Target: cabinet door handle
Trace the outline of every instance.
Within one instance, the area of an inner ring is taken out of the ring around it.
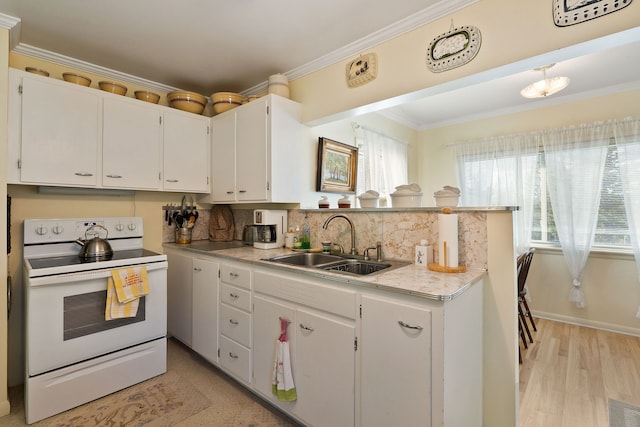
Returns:
[[[93,174],[92,173],[82,172],[76,172],[75,174],[76,176],[87,177],[93,176]]]
[[[302,329],[309,332],[313,332],[315,330],[311,327],[303,325],[305,324],[300,323],[299,325],[301,329]]]
[[[232,352],[229,352],[229,356],[234,359],[238,359],[239,356],[236,354]]]
[[[233,299],[238,299],[239,297],[239,295],[232,293],[230,293],[229,296]]]
[[[230,195],[234,194],[234,191],[227,191],[226,194]]]
[[[422,326],[418,325],[414,325],[408,324],[400,320],[399,319],[398,324],[401,326],[405,328],[416,330],[422,330],[423,328]]]
[[[239,193],[245,193],[248,191],[246,190],[239,190]]]
[[[118,179],[123,177],[120,175],[111,174],[107,174],[106,177],[111,178],[116,178]]]
[[[229,322],[233,325],[238,325],[239,323],[239,322],[233,319],[229,319]]]
[[[170,183],[176,183],[180,181],[176,179],[175,179],[167,179],[166,181]]]
[[[194,267],[193,270],[197,272],[203,271],[202,270],[202,269],[197,267]]]
[[[239,277],[239,274],[234,272],[230,272],[229,275],[230,277],[235,278]]]

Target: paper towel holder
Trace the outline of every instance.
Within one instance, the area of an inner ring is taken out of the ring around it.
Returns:
[[[461,273],[466,271],[466,266],[462,265],[459,265],[455,267],[451,267],[447,266],[446,253],[446,240],[444,243],[444,252],[443,256],[445,257],[444,262],[444,266],[437,263],[431,263],[427,265],[428,269],[432,271],[448,273]],[[441,210],[443,214],[450,214],[454,211],[449,207],[445,207]]]

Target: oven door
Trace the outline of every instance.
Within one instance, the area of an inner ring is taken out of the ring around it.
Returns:
[[[146,264],[149,286],[149,294],[140,299],[137,318],[104,321],[106,301],[107,282],[113,270],[109,269],[34,278],[27,279],[26,311],[27,315],[26,334],[27,375],[33,376],[131,346],[166,336],[167,275],[167,261]]]

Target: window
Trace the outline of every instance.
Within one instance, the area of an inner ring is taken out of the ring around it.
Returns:
[[[359,152],[358,167],[357,190],[358,195],[371,189],[383,195],[389,195],[395,191],[395,187],[408,183],[407,160],[407,143],[398,140],[360,125],[356,134]]]
[[[624,202],[624,196],[620,174],[616,144],[611,143],[608,148],[603,179],[596,231],[594,239],[594,245],[603,248],[614,247],[631,248],[630,232],[627,221]],[[548,243],[558,243],[559,239],[555,226],[553,211],[546,185],[547,176],[544,161],[544,154],[540,152],[537,160],[536,177],[534,186],[533,209],[533,219],[531,239],[533,241]]]

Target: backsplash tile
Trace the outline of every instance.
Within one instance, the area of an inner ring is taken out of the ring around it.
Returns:
[[[312,247],[320,247],[322,241],[330,241],[340,244],[348,254],[351,247],[351,235],[347,221],[341,218],[333,219],[326,230],[321,227],[329,217],[335,214],[342,214],[348,217],[354,225],[356,232],[356,246],[360,255],[368,247],[375,247],[378,241],[382,242],[383,258],[413,262],[415,247],[423,238],[434,248],[434,263],[439,261],[438,244],[438,211],[390,211],[331,210],[325,211],[288,209],[288,227],[294,228],[298,225],[302,231],[305,222],[310,226]],[[487,232],[486,225],[487,213],[483,211],[464,211],[457,212],[459,219],[459,264],[472,268],[487,268]],[[241,240],[244,225],[253,224],[253,209],[244,209],[233,205],[235,240]],[[208,239],[209,209],[199,209],[199,218],[193,230],[192,241]],[[163,243],[175,243],[175,229],[173,225],[169,227],[165,221],[163,229]]]

